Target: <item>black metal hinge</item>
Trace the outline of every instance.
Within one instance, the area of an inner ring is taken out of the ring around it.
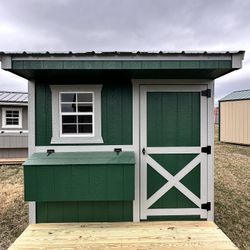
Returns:
[[[114,148],[114,152],[118,153],[117,154],[118,156],[121,151],[122,153],[122,149],[120,148]]]
[[[146,151],[144,147],[142,150],[143,155],[145,155]]]
[[[47,149],[47,156],[51,155],[49,154],[55,153],[55,150],[53,149]]]
[[[201,91],[201,94],[202,96],[211,97],[211,89],[209,89]]]
[[[204,210],[210,211],[211,209],[211,202],[206,202],[208,203],[201,204],[201,209],[206,209]]]
[[[201,148],[201,152],[204,153],[211,154],[211,146],[206,146],[208,147],[203,147]]]

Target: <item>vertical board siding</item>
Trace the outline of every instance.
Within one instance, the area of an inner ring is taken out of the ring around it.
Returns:
[[[28,157],[28,148],[0,148],[0,158],[24,158]]]
[[[132,206],[132,201],[88,201],[84,202],[76,201],[74,202],[36,202],[36,213],[37,223],[42,223],[65,222],[104,222],[127,221],[133,221]]]
[[[104,143],[102,145],[132,145],[132,85],[130,81],[121,83],[118,81],[114,83],[105,83],[101,82],[98,84],[103,84],[102,92],[101,96],[102,108],[102,135]],[[49,84],[37,82],[36,85],[36,146],[46,146],[50,145],[52,134],[52,112],[51,93],[50,89]]]
[[[250,145],[250,100],[243,100],[241,101],[234,101],[220,102],[220,141],[233,143]]]
[[[156,147],[165,146],[200,146],[200,93],[194,93],[159,92],[147,92],[147,146],[149,147],[158,146]]]
[[[147,92],[147,147],[176,147],[180,146],[185,147],[200,146],[200,92]],[[150,209],[179,208],[195,208],[199,207],[175,187],[174,186],[150,206]],[[149,156],[158,163],[173,176],[177,175],[181,170],[197,156],[197,154],[150,154]],[[180,180],[181,183],[200,199],[201,179],[201,174],[200,163],[196,167]],[[147,200],[164,185],[168,182],[163,176],[156,171],[148,164],[147,167]],[[168,219],[171,217],[165,216],[157,216],[156,220],[163,220]],[[154,216],[151,216],[147,219],[151,220]],[[178,218],[178,216],[174,216],[172,219]],[[178,219],[182,219],[181,215]],[[188,215],[185,219],[189,219]]]
[[[56,166],[52,165],[40,166],[24,166],[25,200],[28,201],[84,201],[125,200],[134,200],[134,166],[132,165],[123,164],[119,165],[94,165],[72,166]]]
[[[50,141],[52,136],[52,109],[51,96],[51,92],[49,86],[50,85],[44,85],[40,83],[36,83],[35,86],[35,129],[36,133],[35,137],[36,141],[36,146],[43,146],[50,145]]]
[[[7,134],[3,133],[5,134],[0,134],[0,148],[27,148],[28,146],[28,135],[26,134]]]

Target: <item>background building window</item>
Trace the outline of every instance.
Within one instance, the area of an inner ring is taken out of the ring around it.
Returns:
[[[2,108],[2,127],[5,128],[22,128],[22,109],[20,108]]]

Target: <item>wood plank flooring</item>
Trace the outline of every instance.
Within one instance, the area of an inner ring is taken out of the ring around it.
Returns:
[[[217,249],[215,250],[225,249],[229,250],[234,249],[238,249],[222,231],[213,222],[203,221],[184,221],[176,222],[145,222],[135,223],[131,222],[111,223],[69,223],[35,224],[29,225],[19,238],[13,244],[9,249],[13,250],[20,249],[24,249],[28,250],[33,249],[63,249],[67,250],[76,249],[127,249],[138,250],[155,249],[159,250],[166,249],[173,250],[204,249],[208,250]]]

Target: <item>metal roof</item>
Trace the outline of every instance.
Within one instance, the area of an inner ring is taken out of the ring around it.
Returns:
[[[93,55],[100,56],[133,56],[137,55],[146,56],[167,55],[184,55],[188,56],[199,55],[221,55],[244,54],[245,52],[240,50],[238,51],[86,51],[78,52],[80,51],[71,52],[73,51],[63,52],[51,52],[47,51],[35,52],[24,51],[20,52],[8,52],[0,51],[0,56],[2,55],[19,56],[65,56],[69,55],[80,56],[89,56]]]
[[[220,99],[220,101],[226,101],[241,100],[245,100],[250,99],[250,89],[245,90],[235,91],[231,93],[224,97],[225,98]]]
[[[28,93],[26,92],[12,92],[4,91],[0,91],[0,102],[11,103],[27,103],[28,101]]]

